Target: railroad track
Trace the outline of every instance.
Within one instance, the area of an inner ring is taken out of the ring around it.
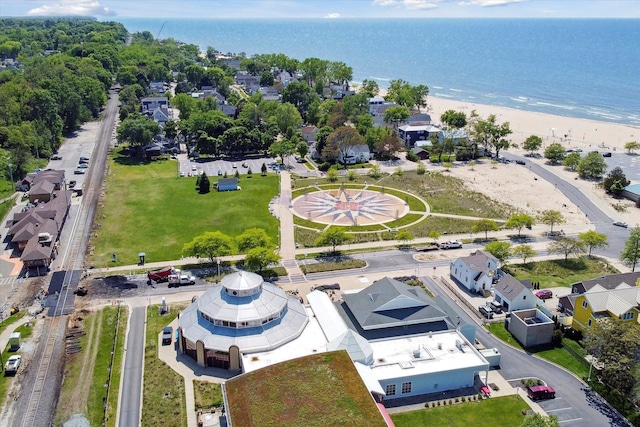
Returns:
[[[87,177],[83,199],[72,221],[68,221],[66,227],[71,227],[69,243],[62,250],[57,260],[65,271],[62,289],[58,296],[54,310],[50,314],[50,318],[45,320],[45,324],[35,357],[30,365],[36,367],[35,375],[25,379],[24,386],[25,392],[21,395],[19,405],[24,410],[17,409],[13,424],[17,427],[46,426],[51,425],[55,411],[61,385],[64,360],[65,334],[68,314],[73,312],[73,292],[74,272],[84,268],[84,258],[89,240],[100,195],[103,179],[106,172],[106,161],[115,121],[118,99],[118,94],[112,94],[105,111],[105,118],[99,134],[99,138],[92,155],[94,162]]]

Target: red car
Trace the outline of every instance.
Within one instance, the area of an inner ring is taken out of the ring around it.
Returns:
[[[553,297],[553,295],[552,291],[547,289],[545,289],[537,291],[535,295],[540,299],[544,300],[549,299]]]

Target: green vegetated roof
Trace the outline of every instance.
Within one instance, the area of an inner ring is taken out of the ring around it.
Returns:
[[[226,382],[225,386],[228,402],[228,413],[234,425],[249,427],[288,426],[353,426],[386,427],[385,422],[370,393],[365,386],[347,352],[341,349],[340,351],[316,354],[272,365],[234,378]]]

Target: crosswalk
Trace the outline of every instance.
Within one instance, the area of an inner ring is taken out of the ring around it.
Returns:
[[[296,260],[283,260],[282,264],[287,271],[287,278],[290,283],[302,283],[307,281],[306,277],[300,268]]]

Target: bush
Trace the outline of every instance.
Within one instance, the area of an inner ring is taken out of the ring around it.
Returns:
[[[563,334],[561,329],[556,329],[553,331],[552,338],[552,345],[557,348],[562,347]]]
[[[418,157],[417,156],[413,151],[414,150],[408,150],[406,155],[406,159],[413,162],[417,162],[418,161]]]
[[[331,166],[331,164],[327,162],[326,162],[319,164],[318,168],[320,171],[325,172],[329,170]]]

